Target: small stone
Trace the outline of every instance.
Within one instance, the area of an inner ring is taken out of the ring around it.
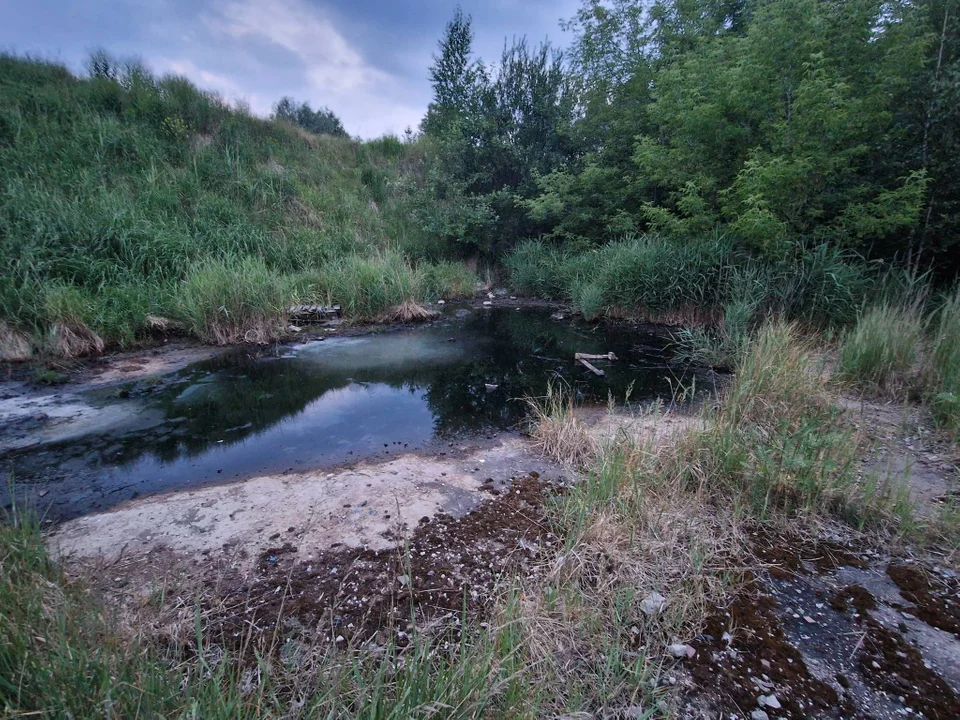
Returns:
[[[764,659],[761,659],[761,664],[764,668],[769,669],[771,668],[771,664],[768,660]]]
[[[693,658],[696,654],[696,650],[692,647],[690,645],[677,643],[679,644],[672,644],[668,646],[668,650],[673,657],[678,658]]]
[[[657,592],[653,592],[648,595],[641,601],[640,606],[643,613],[648,616],[659,614],[662,610],[666,603],[666,598]]]
[[[811,624],[816,624],[816,622],[812,617],[808,616],[805,615],[803,619],[806,623]]]
[[[733,639],[732,635],[728,632],[724,632],[722,636],[722,641],[729,645],[731,644]]]
[[[781,705],[777,698],[774,694],[763,696],[762,694],[758,699],[758,704],[762,707],[767,707],[775,710],[781,708]]]
[[[761,710],[754,710],[751,714],[751,720],[769,720],[769,716],[765,711]]]

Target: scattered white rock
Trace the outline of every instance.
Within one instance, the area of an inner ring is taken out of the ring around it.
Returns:
[[[650,616],[658,614],[662,611],[666,603],[666,598],[657,592],[652,592],[643,599],[640,604],[640,608],[645,615]]]
[[[445,300],[441,299],[437,301],[438,306],[439,305],[445,305]]]
[[[751,720],[769,720],[769,716],[765,711],[761,710],[754,710],[751,714]]]
[[[775,694],[765,695],[761,695],[758,699],[758,705],[776,710],[782,707]]]
[[[693,658],[696,654],[696,650],[692,647],[690,645],[677,643],[669,645],[667,649],[672,656],[676,658]]]
[[[493,303],[490,301],[483,301],[483,306],[492,306]]]
[[[816,624],[816,620],[810,616],[805,615],[803,618],[806,623],[811,624]]]

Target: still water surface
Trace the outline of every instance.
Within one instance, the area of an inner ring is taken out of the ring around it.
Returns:
[[[259,475],[322,468],[362,459],[384,459],[406,451],[434,447],[442,451],[451,441],[518,428],[526,417],[524,397],[543,395],[549,382],[563,381],[582,403],[643,402],[658,398],[670,399],[679,383],[712,390],[710,374],[672,362],[669,338],[659,331],[551,320],[550,311],[499,309],[454,312],[429,326],[364,336],[336,338],[259,353],[241,349],[189,367],[177,373],[91,393],[87,399],[101,406],[133,402],[137,412],[125,431],[108,436],[92,435],[3,458],[3,464],[25,488],[43,486],[47,515],[57,521],[109,507],[132,497]],[[613,351],[619,362],[597,362],[607,373],[598,378],[571,361],[575,352],[604,353]]]

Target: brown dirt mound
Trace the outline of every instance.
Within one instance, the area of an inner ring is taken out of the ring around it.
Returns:
[[[826,572],[841,566],[849,566],[862,569],[867,565],[854,553],[854,549],[833,541],[820,538],[806,538],[796,534],[767,527],[759,526],[750,531],[753,538],[752,549],[756,557],[765,564],[773,578],[786,579],[793,575],[807,573],[807,564],[822,572]]]
[[[829,603],[831,607],[839,612],[846,612],[852,605],[861,616],[870,610],[876,609],[877,605],[876,601],[872,594],[864,588],[858,585],[850,585],[839,590],[829,598]]]
[[[859,662],[863,676],[877,688],[901,697],[906,706],[934,720],[954,720],[960,717],[960,701],[945,681],[936,673],[925,665],[921,654],[900,635],[884,627],[874,619],[868,618],[866,622],[866,634]]]
[[[692,662],[692,676],[698,687],[720,697],[722,706],[747,710],[756,709],[758,696],[766,693],[760,682],[779,689],[776,696],[782,707],[776,716],[789,718],[832,717],[844,716],[844,710],[834,689],[811,675],[800,652],[787,639],[775,614],[775,600],[754,590],[746,590],[739,594],[726,611],[719,611],[707,620],[705,634],[691,644],[698,652]],[[730,644],[722,638],[729,632],[732,637]]]

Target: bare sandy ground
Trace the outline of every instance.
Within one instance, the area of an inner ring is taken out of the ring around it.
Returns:
[[[295,542],[302,556],[335,547],[378,550],[393,547],[423,519],[443,513],[457,517],[472,511],[484,498],[483,489],[504,488],[514,476],[545,470],[545,465],[522,438],[509,438],[493,446],[477,450],[458,458],[430,457],[408,454],[386,463],[368,463],[337,471],[263,476],[227,485],[138,499],[105,513],[83,516],[59,526],[49,538],[50,548],[66,560],[99,559],[106,563],[116,562],[121,556],[144,554],[163,548],[185,557],[224,551],[252,563],[266,548]]]

